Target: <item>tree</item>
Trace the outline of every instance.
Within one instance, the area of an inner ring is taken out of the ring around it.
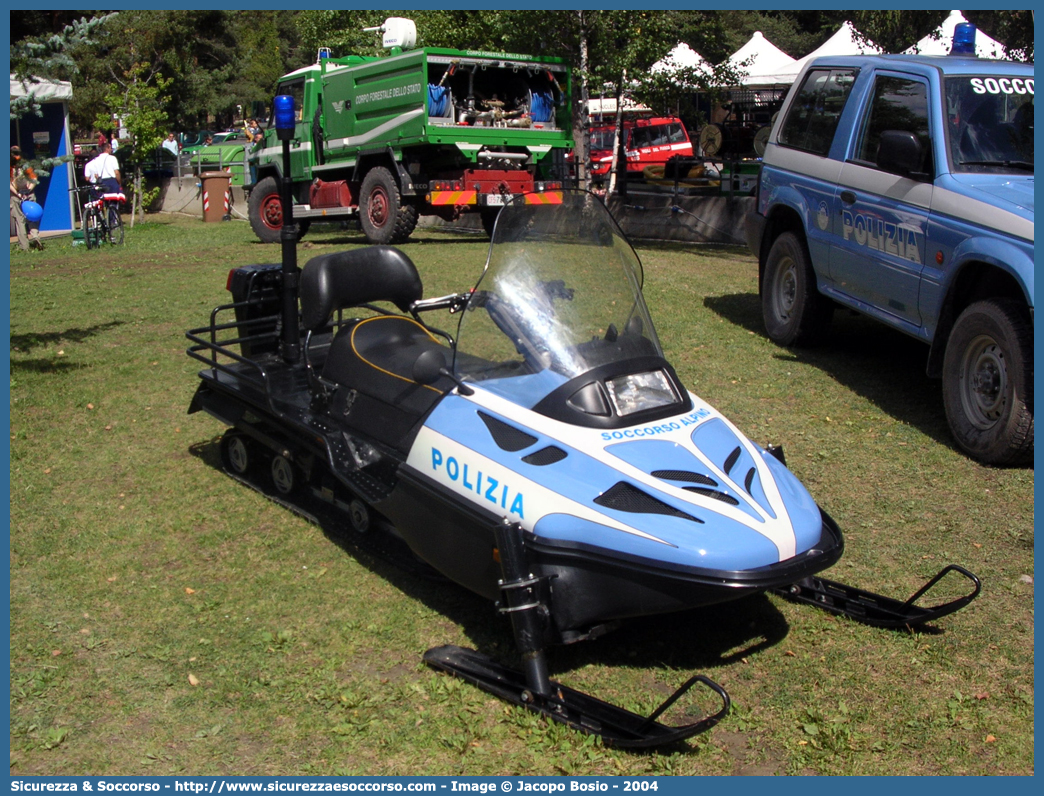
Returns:
[[[155,66],[161,76],[172,81],[165,93],[165,109],[170,125],[176,130],[196,130],[214,123],[227,127],[237,120],[240,105],[244,115],[253,115],[252,104],[270,102],[275,82],[299,58],[297,30],[293,22],[297,12],[264,10],[245,12],[217,10],[136,10],[119,12],[118,25],[104,25],[91,42],[77,46],[70,52],[79,70],[70,110],[71,122],[79,133],[86,134],[95,122],[98,107],[107,100],[114,73],[122,74],[139,62]]]
[[[858,33],[887,53],[901,53],[935,30],[947,17],[948,11],[863,10],[851,12],[851,20]]]
[[[297,46],[298,39],[291,11],[258,10],[248,13],[234,13],[229,18],[229,32],[235,42],[235,65],[226,89],[228,99],[236,105],[242,106],[244,118],[259,115],[250,108],[258,105],[265,106],[270,105],[278,78],[296,66],[291,59],[306,55]]]
[[[10,73],[29,87],[43,79],[69,79],[79,71],[77,63],[69,52],[75,48],[91,44],[97,28],[113,15],[107,15],[88,19],[84,17],[64,26],[60,32],[47,36],[25,38],[13,44],[10,49]],[[30,89],[25,96],[10,98],[10,111],[12,121],[31,113],[42,115],[40,103],[36,99],[34,92]]]
[[[157,187],[143,195],[143,165],[156,151],[165,137],[167,118],[163,106],[167,98],[162,94],[171,84],[171,79],[162,77],[155,64],[135,60],[129,69],[120,74],[114,73],[104,110],[97,114],[98,127],[106,127],[112,116],[118,117],[121,126],[127,129],[129,140],[118,151],[127,153],[120,166],[129,163],[133,169],[131,223],[133,228],[136,213],[143,217],[145,208],[159,191]],[[130,54],[135,55],[133,47]]]
[[[90,44],[96,31],[112,14],[99,17],[74,19],[62,27],[60,31],[49,35],[27,37],[13,44],[10,49],[10,72],[20,82],[27,92],[23,95],[10,98],[10,119],[14,121],[30,114],[42,117],[43,111],[34,89],[42,80],[69,79],[78,73],[78,67],[71,53],[77,47]],[[74,155],[68,154],[59,157],[25,160],[26,165],[31,166],[40,177],[48,177],[55,166],[72,160]]]
[[[647,73],[652,64],[664,56],[675,43],[675,34],[667,16],[659,12],[625,11],[591,11],[590,26],[592,53],[590,71],[593,79],[612,88],[615,94],[617,109],[623,108],[623,99],[629,88],[628,75]],[[620,136],[623,113],[617,112],[616,119],[612,167],[608,191],[613,192],[619,164]]]
[[[1005,10],[1001,11],[963,11],[965,18],[988,35],[1005,45],[1007,56],[1012,59],[1032,63],[1034,59],[1034,23],[1033,12],[1028,10]]]

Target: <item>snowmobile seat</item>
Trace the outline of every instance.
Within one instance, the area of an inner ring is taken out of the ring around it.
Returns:
[[[452,361],[452,351],[415,319],[400,315],[379,315],[352,322],[341,328],[332,341],[322,373],[324,383],[336,385],[331,410],[353,426],[357,418],[363,425],[358,429],[396,448],[403,448],[419,422],[454,384],[451,378],[440,377],[432,384],[423,384],[414,380],[414,366],[422,353],[431,350],[439,351],[447,362]]]
[[[306,331],[316,332],[325,326],[333,312],[349,307],[380,301],[390,302],[404,312],[423,295],[422,283],[416,268],[408,256],[396,248],[389,246],[370,246],[365,248],[316,256],[308,261],[302,272],[300,282],[300,296],[302,323]]]

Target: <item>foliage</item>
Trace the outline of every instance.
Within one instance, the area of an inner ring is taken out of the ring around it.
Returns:
[[[377,10],[307,10],[299,13],[296,23],[303,51],[309,56],[323,46],[331,47],[335,57],[352,54],[377,56],[383,54],[380,33],[364,29],[379,27],[389,16],[406,15],[416,22],[419,46],[443,47],[536,53],[541,49],[532,47],[534,36],[528,37],[528,45],[518,49],[512,35],[519,12],[492,10],[413,10],[400,12]],[[540,12],[544,18],[557,18],[562,12]],[[533,28],[522,28],[533,33]]]
[[[236,44],[235,59],[236,65],[225,88],[227,99],[243,109],[240,117],[247,118],[265,115],[259,109],[270,104],[278,78],[297,65],[290,60],[298,50],[296,46],[296,32],[291,11],[257,10],[249,13],[232,14],[228,18],[230,33]]]
[[[975,25],[985,33],[1005,45],[1007,54],[1010,58],[1031,63],[1034,61],[1034,20],[1032,12],[1028,10],[998,10],[994,11],[967,11],[963,12],[967,20]]]
[[[930,10],[921,11],[901,10],[851,11],[851,20],[856,30],[865,39],[874,44],[885,52],[895,53],[902,52],[936,30],[948,15],[948,11]]]
[[[279,76],[311,60],[319,46],[332,46],[335,55],[381,53],[380,36],[362,28],[379,26],[388,15],[408,15],[417,22],[419,38],[424,45],[555,55],[572,60],[577,88],[589,85],[595,93],[619,88],[624,69],[632,81],[638,79],[637,95],[678,108],[692,94],[663,76],[650,75],[647,68],[682,40],[712,64],[720,64],[758,29],[786,53],[799,58],[826,40],[846,18],[883,50],[899,53],[933,30],[946,17],[946,10],[608,10],[432,9],[401,11],[379,10],[153,10],[149,9],[79,19],[70,11],[12,11],[11,73],[77,80],[70,112],[75,133],[86,134],[106,96],[112,72],[124,73],[135,60],[150,63],[170,82],[164,109],[173,128],[185,132],[261,114]],[[1008,46],[1011,57],[1033,60],[1033,25],[1030,11],[968,11],[965,15],[985,32]],[[701,91],[730,82],[730,74],[680,75]],[[32,98],[12,101],[12,118],[34,110]],[[139,54],[134,60],[127,57],[133,44]]]
[[[255,103],[262,105],[270,100],[276,78],[296,63],[296,28],[290,23],[297,12],[264,10],[245,12],[217,10],[131,10],[118,13],[117,24],[103,24],[92,38],[77,40],[67,53],[78,72],[70,113],[75,136],[82,137],[89,133],[100,109],[104,106],[114,74],[120,75],[137,62],[147,63],[170,82],[163,108],[171,125],[177,130],[197,130],[213,119],[228,126],[237,118],[255,114]],[[51,16],[26,13],[29,18],[21,20],[20,30],[31,24],[44,25]]]
[[[105,104],[97,117],[97,126],[101,129],[108,127],[114,117],[118,117],[120,126],[126,129],[129,136],[118,151],[122,156],[121,165],[130,162],[134,170],[133,182],[131,224],[133,226],[135,214],[144,215],[145,209],[159,193],[158,186],[146,192],[142,190],[143,165],[159,147],[165,137],[167,117],[163,108],[166,98],[162,92],[169,88],[172,80],[161,75],[156,66],[137,60],[121,74],[113,73]],[[130,51],[132,59],[137,51],[132,44]]]
[[[78,65],[71,52],[75,47],[92,44],[95,29],[114,15],[110,14],[101,17],[83,18],[69,22],[60,32],[45,36],[27,38],[12,44],[10,50],[10,73],[28,87],[42,79],[70,79],[79,72]],[[30,113],[42,116],[42,110],[31,88],[24,96],[10,98],[10,117],[14,120]]]
[[[710,63],[721,63],[737,50],[757,31],[761,31],[769,41],[796,59],[809,52],[828,38],[844,20],[844,12],[786,10],[782,11],[746,10],[679,10],[668,12],[678,32],[679,39],[687,43]]]

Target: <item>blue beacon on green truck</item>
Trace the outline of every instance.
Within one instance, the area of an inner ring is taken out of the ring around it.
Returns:
[[[765,326],[769,337],[783,346],[813,344],[823,337],[835,306],[854,309],[929,344],[928,375],[942,379],[945,413],[956,444],[972,457],[992,465],[1012,465],[1033,459],[1033,297],[1034,281],[1033,64],[974,58],[974,27],[959,24],[950,56],[887,55],[819,58],[807,64],[789,92],[765,150],[754,210],[747,218],[747,242],[759,262],[759,282]]]

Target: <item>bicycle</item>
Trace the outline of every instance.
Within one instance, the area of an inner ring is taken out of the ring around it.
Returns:
[[[122,245],[124,241],[124,226],[119,210],[120,203],[126,200],[123,193],[103,193],[94,186],[84,186],[69,190],[86,195],[86,199],[83,203],[82,222],[85,243],[89,249],[99,248],[103,242],[107,241],[112,245]]]

